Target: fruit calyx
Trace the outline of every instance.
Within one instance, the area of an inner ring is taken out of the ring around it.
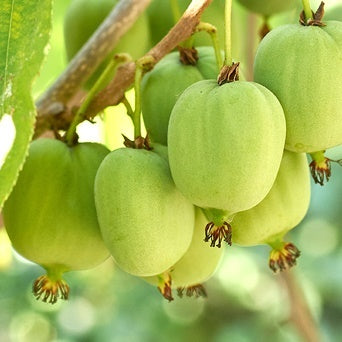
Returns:
[[[313,179],[316,184],[320,184],[322,187],[324,184],[324,179],[328,182],[330,178],[331,174],[331,163],[333,162],[338,163],[341,167],[342,165],[342,159],[336,160],[335,160],[325,157],[324,152],[326,151],[318,151],[320,152],[311,153],[310,155],[312,159],[311,163],[309,165],[311,173]]]
[[[199,58],[198,55],[198,51],[193,47],[189,48],[185,47],[177,46],[177,48],[179,52],[179,58],[180,62],[184,65],[196,65]]]
[[[220,86],[226,83],[234,82],[239,80],[239,67],[240,63],[238,61],[237,63],[233,63],[231,66],[227,65],[225,65],[221,68],[217,81],[219,85]]]
[[[322,186],[324,185],[324,181],[325,179],[327,183],[328,182],[331,175],[331,162],[332,160],[324,156],[324,151],[318,151],[320,152],[311,153],[310,155],[312,159],[311,163],[309,165],[311,174],[313,179],[316,184],[320,184]]]
[[[227,244],[231,246],[232,242],[231,243],[232,237],[232,229],[230,224],[226,222],[223,222],[222,226],[217,226],[212,222],[210,222],[206,225],[205,230],[205,237],[204,241],[207,242],[211,240],[210,248],[211,247],[216,247],[220,248],[222,240],[226,242]],[[216,244],[217,240],[219,242]]]
[[[158,289],[164,298],[168,300],[170,302],[174,299],[172,295],[172,288],[171,290],[172,279],[170,274],[171,270],[170,270],[158,275]]]
[[[63,300],[67,300],[69,296],[69,286],[62,278],[54,279],[48,275],[44,275],[39,277],[34,281],[32,289],[33,293],[37,300],[41,299],[42,301],[47,303],[54,304],[58,301],[59,298]]]
[[[210,222],[206,225],[205,230],[205,236],[204,241],[207,242],[211,240],[210,247],[216,247],[220,248],[222,240],[226,242],[230,247],[232,243],[232,228],[230,224],[232,218],[228,219],[228,215],[225,211],[216,209],[202,209],[205,215]]]
[[[183,296],[185,292],[186,296],[191,297],[199,298],[200,297],[207,298],[207,293],[203,285],[201,284],[196,284],[196,285],[185,287],[178,287],[177,290],[177,294],[181,299]]]
[[[300,252],[295,245],[291,243],[282,242],[278,242],[274,244],[269,243],[272,248],[269,259],[269,266],[273,272],[282,271],[289,269],[295,265],[296,265],[296,259],[300,256]]]
[[[148,134],[147,134],[145,138],[141,136],[138,137],[133,140],[133,141],[129,139],[129,138],[122,134],[122,135],[124,139],[124,146],[129,147],[127,148],[139,149],[152,150],[152,148],[150,145],[150,140]]]
[[[324,14],[324,2],[321,2],[319,7],[315,13],[312,10],[312,18],[306,18],[304,11],[301,12],[299,21],[301,25],[306,26],[317,26],[321,27],[326,26],[322,21]]]

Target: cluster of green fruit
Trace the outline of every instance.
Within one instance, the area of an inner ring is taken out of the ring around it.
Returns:
[[[300,253],[293,244],[284,242],[283,236],[301,221],[307,212],[310,196],[310,180],[305,153],[310,153],[314,159],[310,165],[313,175],[320,184],[329,176],[329,159],[324,157],[323,150],[342,143],[341,127],[342,109],[342,22],[322,22],[321,7],[311,19],[302,14],[301,24],[282,26],[269,33],[259,46],[255,62],[255,82],[239,81],[238,63],[218,68],[212,48],[185,49],[171,53],[144,77],[142,84],[142,113],[150,140],[139,137],[127,147],[110,152],[104,145],[93,143],[77,143],[71,147],[63,141],[41,138],[31,143],[28,157],[14,189],[6,203],[3,211],[6,228],[14,247],[21,255],[45,268],[48,274],[35,280],[33,291],[36,297],[51,303],[68,298],[69,289],[61,274],[66,272],[94,267],[112,255],[120,268],[157,286],[165,298],[172,301],[172,290],[177,288],[179,295],[206,295],[202,283],[214,274],[224,249],[210,247],[221,247],[222,241],[247,246],[266,244],[271,246],[269,265],[274,272],[294,266]],[[254,6],[255,2],[240,0],[247,6]],[[274,1],[282,7],[284,1]]]

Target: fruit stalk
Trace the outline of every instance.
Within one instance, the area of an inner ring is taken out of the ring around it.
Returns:
[[[145,56],[141,58],[136,62],[135,78],[134,82],[135,96],[135,104],[133,117],[134,133],[134,139],[141,137],[141,83],[142,77],[144,72],[149,70],[153,67],[154,63],[154,58],[151,56]]]
[[[233,62],[232,60],[231,45],[231,16],[232,4],[232,0],[226,0],[225,5],[225,54],[225,58],[224,65],[228,66],[232,66]]]
[[[88,93],[85,99],[77,111],[66,134],[66,141],[69,146],[71,146],[74,144],[74,140],[76,129],[78,124],[83,121],[83,117],[89,105],[97,93],[107,84],[108,76],[115,72],[120,65],[131,60],[130,56],[126,54],[116,54],[110,62],[105,69]]]
[[[217,34],[217,30],[215,26],[209,23],[204,22],[200,22],[196,28],[196,32],[204,31],[208,33],[212,39],[212,43],[215,53],[216,62],[219,70],[221,68],[223,64],[220,48]]]
[[[304,9],[305,17],[306,21],[313,18],[312,15],[312,11],[310,5],[310,0],[302,0],[303,8]]]

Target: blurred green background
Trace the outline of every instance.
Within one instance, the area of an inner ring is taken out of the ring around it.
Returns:
[[[119,270],[111,260],[92,270],[67,274],[65,278],[71,287],[70,302],[60,302],[53,306],[36,301],[31,293],[31,282],[43,272],[40,267],[26,261],[12,250],[4,229],[0,229],[0,341],[37,342],[52,341],[56,342],[87,341],[212,341],[217,342],[230,341],[234,342],[267,341],[283,342],[303,340],[291,320],[291,305],[287,290],[282,276],[272,274],[267,265],[268,247],[242,248],[235,246],[226,249],[224,258],[214,277],[206,283],[208,299],[176,298],[174,302],[168,303],[159,294],[156,288]],[[312,198],[309,212],[300,226],[293,230],[288,238],[298,246],[303,253],[292,272],[302,290],[322,336],[322,341],[341,341],[342,329],[342,169],[335,163],[332,167],[333,176],[325,186],[312,185]],[[66,66],[63,36],[63,17],[70,0],[57,0],[54,6],[54,18],[50,52],[34,87],[34,93],[36,97],[47,88]],[[122,106],[105,110],[105,125],[99,119],[97,124],[83,123],[78,130],[82,141],[103,141],[113,149],[122,145],[121,133],[131,136],[132,128]],[[236,57],[248,63],[246,48],[253,54],[257,41],[257,30],[261,21],[237,6],[241,19],[236,30],[246,33],[245,27],[249,25],[249,34],[256,34],[248,40],[255,44],[245,45]],[[271,20],[272,25],[297,20],[298,10],[277,16]],[[328,156],[334,159],[342,158],[342,147],[328,151]],[[326,1],[328,6],[341,1]],[[200,267],[195,260],[194,267]],[[129,97],[132,101],[132,92]]]

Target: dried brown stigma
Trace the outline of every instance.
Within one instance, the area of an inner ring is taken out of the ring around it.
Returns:
[[[158,289],[164,298],[168,300],[169,302],[173,300],[174,299],[172,296],[172,290],[171,288],[172,280],[171,276],[169,272],[165,272],[162,274],[158,275]]]
[[[318,151],[320,152],[311,153],[310,155],[312,159],[311,163],[309,165],[311,173],[312,176],[315,183],[320,185],[323,186],[325,180],[328,182],[331,175],[331,160],[328,158],[324,156],[324,151]]]
[[[217,226],[212,222],[210,222],[206,225],[205,230],[205,237],[204,241],[207,242],[211,239],[211,243],[210,246],[213,247],[217,246],[216,247],[220,248],[222,240],[229,244],[231,247],[232,241],[232,229],[230,224],[226,222],[223,222],[222,226]]]
[[[324,181],[328,182],[330,178],[331,174],[331,163],[333,162],[337,163],[342,166],[342,160],[333,160],[324,156],[324,151],[318,151],[320,152],[311,153],[310,155],[312,159],[311,163],[309,165],[311,174],[313,179],[316,184],[320,184],[322,186],[324,185]]]
[[[273,272],[282,271],[283,271],[292,267],[297,264],[296,263],[296,259],[300,256],[300,252],[296,246],[294,244],[290,243],[285,243],[284,241],[281,248],[273,248],[271,252],[270,253],[269,262],[269,266]]]
[[[203,285],[201,284],[197,284],[192,286],[186,287],[178,287],[177,290],[177,295],[181,298],[183,297],[184,291],[186,295],[186,296],[191,297],[195,296],[194,297],[198,298],[200,297],[207,298],[207,293]]]
[[[57,302],[58,298],[63,300],[67,300],[69,295],[69,287],[66,282],[62,279],[56,280],[51,280],[47,274],[36,279],[33,285],[33,293],[37,300],[41,299],[44,302],[53,304]]]

